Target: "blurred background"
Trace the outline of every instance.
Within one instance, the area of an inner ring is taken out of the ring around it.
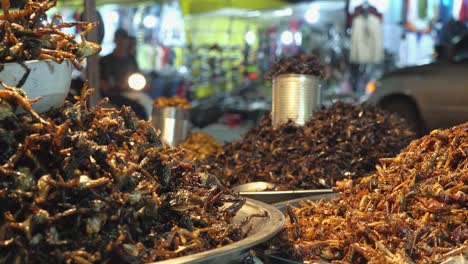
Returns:
[[[100,21],[99,36],[102,47],[101,58],[116,51],[115,31],[122,29],[135,44],[134,58],[138,71],[144,75],[147,83],[140,92],[151,100],[178,95],[187,98],[193,106],[190,120],[193,127],[213,135],[221,142],[235,139],[271,110],[271,81],[264,77],[277,58],[305,53],[317,55],[326,67],[326,78],[321,83],[321,103],[326,106],[336,101],[366,102],[378,105],[403,116],[421,133],[433,128],[446,127],[468,120],[467,42],[468,0],[329,0],[317,1],[281,0],[174,0],[156,1],[98,0],[96,4]],[[64,21],[79,20],[83,10],[83,1],[61,1],[54,12],[61,14]],[[85,80],[83,73],[75,72],[75,79]],[[151,104],[149,100],[139,100],[144,104]],[[149,113],[151,106],[143,105]]]

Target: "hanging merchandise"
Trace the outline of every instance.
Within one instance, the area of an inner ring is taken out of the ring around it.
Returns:
[[[461,6],[459,14],[459,21],[466,22],[468,22],[468,0],[463,0],[463,3],[462,1]]]
[[[351,63],[362,64],[376,64],[382,62],[384,57],[382,30],[381,15],[377,12],[375,8],[366,3],[356,9],[352,20],[351,43],[351,50],[350,59]]]
[[[401,1],[389,1],[389,5],[385,14],[385,22],[389,24],[399,24],[402,22],[403,6],[403,1],[399,0]]]
[[[452,0],[440,0],[439,5],[439,21],[443,22],[444,23],[449,21],[453,16],[454,1]]]
[[[400,45],[400,50],[398,63],[397,63],[399,67],[403,67],[416,65],[420,65],[430,63],[433,59],[434,46],[435,44],[432,34],[423,34],[412,32],[407,32],[403,38]]]
[[[164,4],[162,8],[161,15],[161,23],[159,35],[159,40],[162,45],[167,46],[182,46],[186,44],[185,28],[184,21],[180,7],[178,1],[173,1],[170,3]]]
[[[436,0],[408,0],[407,5],[407,18],[406,22],[412,24],[417,30],[421,30],[427,28],[430,23],[436,18],[437,2]]]

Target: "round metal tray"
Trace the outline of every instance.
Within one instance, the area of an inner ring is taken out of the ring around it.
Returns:
[[[303,190],[281,191],[272,191],[250,192],[240,192],[239,194],[244,197],[260,201],[269,204],[273,204],[285,201],[289,201],[295,199],[302,199],[317,195],[332,194],[334,190],[330,189],[316,189],[314,190]]]
[[[249,255],[249,251],[251,248],[268,240],[281,231],[285,220],[283,214],[275,207],[255,200],[247,199],[247,201],[234,218],[232,222],[238,223],[249,216],[267,213],[266,217],[253,217],[248,224],[244,227],[244,231],[251,228],[246,238],[231,244],[222,247],[191,255],[186,256],[153,263],[154,264],[169,264],[192,263],[204,263],[208,264],[215,263],[241,263],[243,259]]]

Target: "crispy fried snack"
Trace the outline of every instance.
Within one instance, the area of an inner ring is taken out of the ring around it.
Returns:
[[[23,9],[10,12],[10,0],[1,0],[0,2],[4,13],[0,17],[0,62],[22,62],[28,60],[35,60],[50,59],[60,63],[66,59],[68,59],[79,69],[84,58],[95,54],[99,52],[102,48],[97,44],[92,42],[86,41],[85,36],[91,29],[96,26],[96,23],[80,22],[63,22],[62,17],[57,13],[49,23],[46,13],[48,10],[56,5],[57,0],[52,1],[50,4],[48,0],[41,1],[37,0],[28,0]],[[76,27],[74,26],[85,28],[80,34],[82,41],[79,43],[75,41],[75,35],[66,33],[60,30],[64,28]]]
[[[468,212],[467,208],[468,196],[468,123],[445,130],[436,130],[424,137],[414,141],[396,157],[381,159],[376,173],[368,177],[340,182],[334,190],[341,192],[341,196],[333,200],[316,202],[309,201],[301,203],[297,208],[289,208],[289,219],[283,232],[270,245],[270,252],[305,261],[315,261],[322,259],[344,263],[440,263],[450,257],[460,255],[468,256]]]
[[[30,106],[30,99],[13,88],[0,92],[0,263],[139,263],[157,261],[195,253],[219,247],[241,239],[245,236],[241,229],[247,220],[239,224],[231,224],[232,218],[246,201],[231,193],[213,176],[200,172],[191,164],[183,162],[182,150],[164,147],[161,143],[158,133],[148,122],[137,119],[128,106],[119,110],[104,108],[106,100],[94,108],[88,109],[86,101],[92,91],[85,88],[75,104],[68,102],[60,109],[43,116],[36,115]],[[29,115],[15,115],[14,108],[18,105],[23,107]]]
[[[210,155],[217,153],[222,150],[222,145],[213,138],[212,136],[202,132],[197,132],[189,135],[184,141],[179,144],[179,147],[185,150],[186,152],[185,156],[187,160],[193,160],[195,159],[202,160],[206,158]]]
[[[415,134],[406,128],[406,124],[398,118],[371,106],[364,106],[341,103],[336,103],[330,107],[317,112],[305,126],[298,126],[290,122],[276,129],[271,126],[271,116],[266,116],[257,127],[252,128],[240,141],[225,144],[222,151],[206,159],[206,164],[210,172],[222,178],[229,187],[255,181],[265,181],[274,183],[282,190],[331,188],[336,181],[349,178],[361,177],[374,171],[376,162],[382,157],[390,157],[396,154],[411,141]]]
[[[324,66],[320,63],[319,58],[313,55],[305,54],[295,55],[297,56],[287,57],[283,57],[276,61],[272,66],[270,70],[266,75],[266,79],[273,79],[283,74],[300,74],[317,76],[318,78],[323,79],[325,74]]]
[[[174,107],[184,109],[191,109],[192,105],[190,104],[186,98],[178,96],[174,96],[172,97],[161,97],[155,100],[154,101],[154,106],[159,107],[157,108],[168,107]]]

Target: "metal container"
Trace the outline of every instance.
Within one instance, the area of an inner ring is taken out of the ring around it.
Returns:
[[[285,219],[282,213],[273,206],[257,201],[248,199],[246,202],[233,219],[233,223],[239,223],[248,217],[256,215],[264,215],[266,211],[266,217],[252,217],[249,223],[244,225],[243,229],[245,232],[249,232],[246,238],[231,244],[218,248],[195,254],[154,263],[155,264],[170,264],[193,263],[202,263],[207,264],[224,263],[228,264],[235,263],[242,263],[242,260],[249,256],[249,250],[255,246],[260,244],[268,240],[281,231],[284,224]]]
[[[174,107],[165,107],[161,108],[155,107],[153,109],[151,123],[157,128],[161,131],[161,137],[163,141],[171,146],[175,147],[182,141],[186,138],[189,130],[189,112],[187,109],[183,109]]]
[[[304,125],[310,118],[320,105],[320,89],[318,77],[312,75],[292,74],[282,74],[273,79],[272,104],[272,121],[274,128],[286,122],[290,119],[298,125]]]

